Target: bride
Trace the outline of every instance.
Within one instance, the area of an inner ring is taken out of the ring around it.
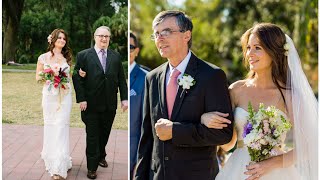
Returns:
[[[46,169],[49,172],[53,179],[65,179],[67,176],[67,172],[72,166],[69,148],[69,134],[70,116],[72,105],[72,101],[70,81],[70,69],[72,57],[70,48],[67,45],[68,41],[67,34],[61,29],[55,29],[48,38],[49,45],[48,52],[40,55],[38,59],[36,74],[36,79],[39,83],[45,81],[42,93],[43,94],[42,101],[44,124],[43,148],[41,154],[41,158],[44,160]],[[61,77],[62,73],[59,73],[59,69],[64,72],[63,75],[66,81],[60,83],[60,82],[53,78],[49,79],[44,77],[44,70],[52,69],[55,74]],[[59,82],[61,86],[58,86]]]
[[[231,98],[234,111],[235,123],[233,138],[229,143],[221,146],[224,150],[229,151],[237,144],[236,150],[233,153],[217,176],[215,180],[251,180],[255,179],[268,180],[280,179],[287,180],[316,180],[318,177],[317,130],[318,108],[316,99],[302,69],[298,54],[290,37],[284,34],[282,30],[276,25],[268,23],[261,23],[255,25],[244,33],[241,40],[245,62],[250,69],[246,79],[235,82],[229,88]],[[255,111],[257,111],[261,102],[266,106],[275,106],[284,117],[290,120],[292,127],[290,133],[287,134],[287,138],[283,140],[283,145],[290,145],[290,147],[279,149],[276,155],[260,162],[250,163],[250,157],[247,148],[243,142],[243,132],[244,126],[247,122],[249,101],[251,103]],[[231,122],[225,118],[229,115],[219,112],[210,112],[202,115],[201,123],[210,128],[222,129],[226,124]]]

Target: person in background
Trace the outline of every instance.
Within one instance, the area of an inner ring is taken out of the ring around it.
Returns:
[[[141,66],[135,62],[136,58],[140,50],[137,38],[133,33],[130,33],[130,179],[132,179],[133,173],[134,168],[137,160],[137,150],[140,137],[141,133],[142,115],[143,109],[143,104],[144,88],[145,78],[147,71],[140,67]]]

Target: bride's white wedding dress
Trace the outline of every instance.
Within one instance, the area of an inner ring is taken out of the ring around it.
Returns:
[[[246,172],[246,165],[248,165],[250,161],[250,157],[246,146],[238,145],[237,149],[234,151],[224,166],[216,177],[216,180],[244,180],[249,177],[243,173]],[[281,168],[275,169],[265,174],[258,179],[262,180],[298,180],[302,179],[297,172],[297,170],[293,165],[287,168]],[[242,144],[241,141],[243,142],[243,138],[242,136],[243,132],[243,128],[247,121],[248,112],[242,108],[236,106],[234,113],[235,124],[238,138],[238,144]],[[281,113],[286,117],[288,117],[282,111]]]
[[[43,94],[42,101],[44,125],[43,148],[41,154],[41,158],[44,160],[46,169],[50,174],[51,176],[55,174],[59,175],[64,178],[66,178],[68,169],[72,168],[72,163],[69,150],[69,135],[70,115],[72,106],[72,102],[71,89],[70,83],[66,84],[69,88],[67,92],[63,95],[60,94],[58,89],[52,87],[48,92],[48,85],[44,85],[42,93]],[[50,56],[50,52],[45,54],[42,54],[39,58],[39,60],[42,64],[47,65],[53,66],[53,64],[48,64]],[[65,71],[69,79],[70,73],[70,67],[64,58],[63,63],[59,65],[63,70],[66,66],[67,68]]]

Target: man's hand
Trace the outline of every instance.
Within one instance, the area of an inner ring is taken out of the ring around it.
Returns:
[[[79,75],[84,78],[86,76],[86,72],[84,71],[82,71],[81,67],[79,70]]]
[[[123,100],[122,102],[121,100],[121,107],[124,113],[128,108],[128,101],[127,100]]]
[[[87,107],[87,101],[82,101],[84,102],[80,102],[80,109],[81,111],[85,111]]]
[[[171,121],[167,119],[161,119],[163,118],[159,119],[155,125],[155,127],[156,133],[160,140],[164,141],[172,139],[172,129],[173,125],[172,121]]]

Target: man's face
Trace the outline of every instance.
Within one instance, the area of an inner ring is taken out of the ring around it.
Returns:
[[[181,53],[185,53],[183,51],[186,47],[188,50],[188,40],[186,37],[186,33],[184,32],[180,32],[179,26],[177,25],[175,17],[169,17],[165,19],[161,22],[161,23],[154,27],[154,34],[158,34],[159,36],[155,38],[155,44],[161,56],[168,59],[172,59],[174,60],[180,57],[181,57]]]
[[[139,50],[139,49],[134,42],[134,39],[130,37],[130,64],[132,64],[137,56],[138,56]]]
[[[99,28],[96,32],[94,38],[96,46],[100,49],[104,49],[108,48],[110,40],[110,36],[111,34],[107,29]]]

